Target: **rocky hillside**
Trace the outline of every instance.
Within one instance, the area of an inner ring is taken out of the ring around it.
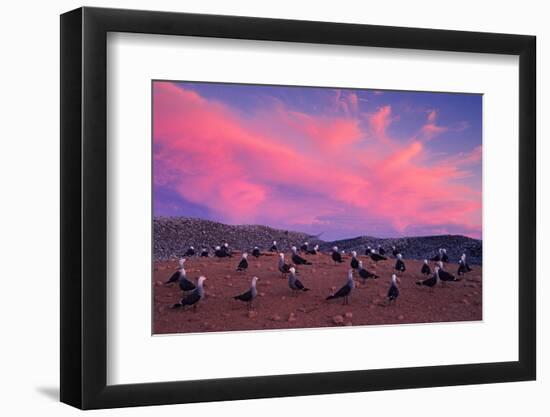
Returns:
[[[317,243],[322,244],[320,240],[303,233],[297,232],[280,230],[260,225],[242,225],[234,226],[201,219],[182,217],[159,217],[154,219],[154,260],[161,260],[179,257],[191,245],[198,250],[203,247],[211,249],[215,246],[227,242],[232,250],[250,250],[256,246],[263,250],[269,249],[275,239],[278,243],[279,250],[288,251],[292,245],[300,244],[307,240],[314,245]]]
[[[440,247],[445,247],[452,262],[456,262],[462,253],[466,253],[470,264],[482,264],[482,241],[458,235],[449,235],[418,237],[394,238],[378,238],[365,236],[330,242],[326,242],[308,234],[291,231],[280,230],[260,225],[243,225],[233,226],[201,219],[182,217],[159,217],[154,219],[154,230],[153,247],[155,260],[164,260],[178,258],[191,244],[198,250],[203,247],[211,248],[227,241],[232,250],[251,250],[255,245],[264,251],[271,246],[273,240],[277,241],[280,249],[287,252],[292,245],[299,245],[307,240],[312,245],[319,244],[322,250],[327,251],[335,245],[341,250],[350,251],[355,250],[360,254],[364,254],[365,248],[369,246],[376,248],[379,244],[388,250],[392,245],[396,245],[402,251],[405,258],[412,259],[423,259],[434,255]]]

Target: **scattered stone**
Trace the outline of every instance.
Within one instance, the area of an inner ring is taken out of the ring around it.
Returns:
[[[404,320],[404,315],[400,315],[396,318],[399,320]]]
[[[282,300],[286,300],[286,296],[282,296],[281,299]]]
[[[462,299],[462,303],[466,305],[468,305],[471,303],[466,299]]]
[[[346,312],[345,314],[345,318],[348,319],[352,319],[353,317],[353,313],[351,312]]]
[[[337,325],[340,325],[344,323],[344,319],[342,315],[334,315],[332,319],[333,323]]]
[[[156,281],[156,286],[162,286],[163,284],[163,282],[161,281]]]
[[[346,322],[345,325],[347,326],[351,326],[354,324],[351,322]]]
[[[258,316],[258,313],[259,312],[251,310],[253,311],[249,311],[247,315],[249,319],[250,318],[254,318]]]
[[[289,315],[288,319],[286,320],[289,322],[294,322],[296,321],[296,317],[294,313],[292,311]]]
[[[163,313],[165,311],[165,307],[163,306],[162,306],[158,308],[158,312],[161,313]]]
[[[277,314],[275,314],[271,316],[271,320],[274,321],[280,321],[281,319],[281,317]]]
[[[155,240],[153,249],[155,260],[174,260],[180,257],[182,248],[190,246],[210,248],[225,241],[229,243],[234,255],[257,245],[263,251],[270,247],[273,240],[277,240],[280,250],[287,252],[292,244],[308,240],[312,243],[323,243],[317,239],[312,239],[309,235],[298,232],[278,230],[263,225],[245,225],[233,226],[201,219],[185,217],[156,217],[153,222]],[[277,254],[263,253],[270,257]],[[203,261],[200,257],[197,261]]]
[[[263,297],[267,294],[265,292],[261,292],[257,294],[261,297]]]

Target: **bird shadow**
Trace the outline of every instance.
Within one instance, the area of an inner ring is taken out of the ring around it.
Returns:
[[[60,396],[60,392],[59,387],[55,386],[48,386],[46,387],[37,387],[36,390],[37,392],[50,399],[50,400],[59,401]]]

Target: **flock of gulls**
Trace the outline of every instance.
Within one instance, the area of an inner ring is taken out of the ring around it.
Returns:
[[[182,299],[171,307],[175,309],[189,307],[195,310],[205,294],[204,287],[205,276],[200,276],[196,283],[187,278],[185,267],[186,257],[196,256],[203,257],[210,257],[210,252],[206,247],[197,252],[192,245],[179,261],[179,267],[164,284],[168,285],[177,284],[183,293]],[[443,286],[452,281],[459,281],[464,274],[472,271],[466,260],[466,255],[462,254],[458,264],[457,276],[447,271],[444,265],[450,261],[446,249],[440,248],[436,254],[428,259],[424,259],[420,272],[426,278],[415,282],[418,286],[428,287],[431,292],[439,284]],[[293,296],[297,296],[300,292],[306,292],[310,289],[297,277],[299,267],[311,265],[313,263],[299,254],[316,255],[320,253],[318,244],[311,249],[307,241],[299,247],[292,245],[290,262],[286,261],[284,253],[279,250],[276,240],[268,250],[279,254],[278,259],[278,269],[282,277],[288,279],[288,286]],[[368,246],[365,251],[365,255],[375,264],[389,259],[390,253],[395,259],[394,272],[391,277],[387,294],[387,305],[395,304],[399,296],[399,275],[407,270],[402,251],[394,246],[387,252],[380,244],[376,250]],[[378,275],[364,267],[363,261],[358,259],[356,251],[352,251],[350,265],[345,284],[337,291],[327,296],[325,300],[341,299],[344,305],[349,304],[349,298],[355,287],[354,274],[356,273],[364,285],[368,279],[379,279]],[[245,292],[232,297],[246,304],[247,309],[251,309],[253,301],[258,296],[257,285],[258,277],[254,276],[251,281],[250,288]],[[218,258],[229,258],[233,256],[228,243],[213,248],[213,257]],[[344,263],[344,251],[339,252],[338,247],[334,246],[330,254],[332,261],[336,264]],[[243,272],[249,268],[248,253],[244,251],[236,267],[236,271]],[[259,247],[254,247],[250,254],[257,259],[263,255]],[[429,261],[434,263],[433,272]]]

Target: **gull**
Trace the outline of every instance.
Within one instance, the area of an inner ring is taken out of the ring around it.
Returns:
[[[428,260],[426,259],[424,259],[424,262],[421,269],[421,273],[424,275],[429,275],[431,274],[431,270],[428,264]]]
[[[292,294],[296,294],[300,291],[304,292],[309,291],[296,276],[296,271],[294,267],[291,267],[289,271],[290,273],[288,279],[288,283],[289,287],[291,290]]]
[[[296,246],[292,246],[292,262],[297,265],[311,265],[311,262],[310,262],[303,258],[299,256],[297,250]]]
[[[283,274],[283,279],[284,277],[284,275],[290,272],[291,265],[286,263],[285,262],[285,257],[284,253],[279,253],[279,260],[278,267],[279,271]]]
[[[236,300],[242,301],[247,303],[247,308],[249,311],[252,307],[252,304],[253,300],[257,297],[257,293],[256,284],[259,278],[255,276],[252,279],[250,289],[247,291],[239,295],[232,297]]]
[[[406,269],[405,264],[402,259],[402,254],[399,253],[397,256],[397,260],[394,269],[400,272],[404,272]]]
[[[397,285],[398,279],[396,275],[397,274],[392,274],[391,282],[390,287],[387,294],[388,302],[388,304],[392,304],[393,301],[394,305],[399,295],[399,289]]]
[[[245,271],[248,267],[248,263],[247,259],[248,255],[245,251],[242,255],[241,260],[238,265],[236,270],[239,271]]]
[[[378,277],[379,276],[369,271],[363,267],[363,265],[362,261],[359,261],[358,272],[359,275],[362,279],[362,283],[365,284],[367,278],[377,279]]]
[[[351,254],[352,254],[352,258],[350,264],[351,268],[354,269],[358,269],[359,265],[359,262],[357,258],[357,253],[356,251],[352,251]]]
[[[333,261],[339,263],[343,263],[342,256],[338,251],[338,247],[336,246],[335,245],[332,249],[332,254],[331,256]]]
[[[190,293],[181,299],[179,303],[174,304],[172,307],[174,309],[188,306],[192,306],[194,311],[196,311],[197,306],[204,297],[204,291],[203,287],[206,276],[200,276],[198,280],[196,288]]]
[[[343,298],[343,305],[349,304],[348,298],[355,287],[355,284],[353,278],[353,269],[349,269],[346,284],[335,293],[327,297],[326,300],[329,300],[339,298]]]

